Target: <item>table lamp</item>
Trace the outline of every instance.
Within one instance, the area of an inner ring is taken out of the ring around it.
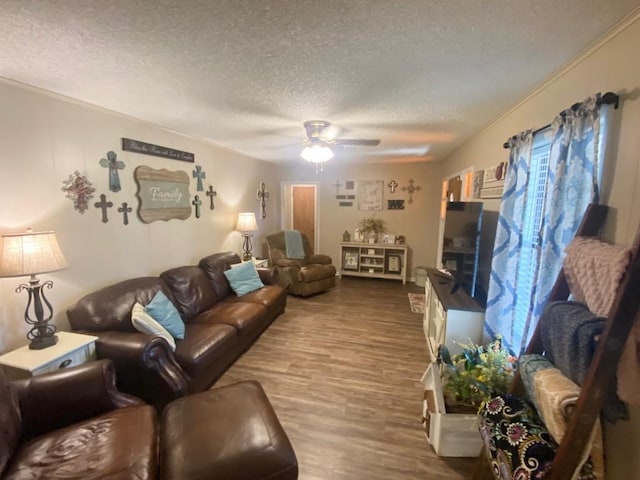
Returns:
[[[238,214],[238,222],[235,230],[242,232],[244,238],[243,243],[243,261],[247,261],[252,259],[252,253],[251,232],[258,230],[255,213],[251,212],[243,212]]]
[[[30,340],[29,348],[35,350],[45,348],[57,344],[56,327],[48,324],[52,317],[53,313],[51,305],[44,295],[44,287],[51,289],[53,285],[52,281],[41,282],[35,275],[67,268],[68,264],[60,249],[54,232],[34,232],[29,228],[26,233],[14,234],[5,234],[1,236],[2,242],[0,253],[0,277],[14,277],[30,275],[29,284],[20,284],[16,289],[16,294],[26,290],[28,294],[28,301],[24,316],[27,324],[32,325],[31,329],[27,334],[27,339]],[[46,307],[46,313],[43,303]]]

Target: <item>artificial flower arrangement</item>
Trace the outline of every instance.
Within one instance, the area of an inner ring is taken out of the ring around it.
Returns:
[[[503,347],[501,337],[498,336],[486,346],[473,343],[460,344],[463,348],[461,353],[451,356],[446,346],[442,345],[439,356],[442,363],[442,376],[443,392],[448,411],[477,411],[483,404],[494,396],[506,393],[514,374],[514,367],[517,359],[513,356]]]
[[[375,216],[370,216],[372,217],[367,217],[361,220],[359,224],[359,228],[361,232],[368,236],[373,236],[377,238],[380,235],[385,233],[386,226],[384,220],[380,218]]]

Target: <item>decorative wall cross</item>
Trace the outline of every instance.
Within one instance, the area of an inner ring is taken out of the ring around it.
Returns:
[[[100,159],[99,163],[101,166],[109,169],[109,190],[113,192],[117,192],[121,190],[121,186],[118,171],[120,169],[124,169],[125,165],[124,162],[117,160],[117,154],[113,151],[108,151],[105,158]]]
[[[193,178],[197,178],[197,185],[196,190],[199,191],[204,191],[203,183],[202,180],[206,178],[206,173],[203,171],[201,166],[196,166],[194,171],[193,172]]]
[[[128,225],[129,221],[128,220],[128,213],[132,213],[132,208],[128,206],[128,202],[123,202],[119,208],[118,207],[118,212],[123,214],[123,221],[124,225]]]
[[[340,194],[339,193],[339,189],[342,185],[341,182],[340,184],[338,179],[335,184],[331,185],[332,186],[336,188],[336,195]]]
[[[82,215],[87,210],[89,201],[93,196],[95,189],[90,181],[76,170],[72,175],[69,175],[68,179],[62,182],[64,186],[60,189],[65,193],[65,197],[71,199],[75,209],[79,211]]]
[[[107,209],[113,207],[113,203],[110,201],[106,202],[106,195],[101,193],[100,198],[100,202],[97,202],[94,204],[96,208],[100,208],[102,211],[102,222],[107,224],[108,220],[107,213]]]
[[[264,182],[259,182],[259,186],[257,192],[257,197],[260,202],[261,200],[261,218],[266,218],[266,201],[269,197],[269,192],[266,192],[265,189],[266,187]]]
[[[209,188],[206,193],[206,196],[210,197],[210,208],[212,211],[215,207],[214,202],[214,197],[218,196],[217,195],[217,192],[213,190],[213,188],[210,184]]]
[[[421,190],[421,187],[417,185],[414,185],[414,180],[411,178],[408,183],[410,184],[408,186],[404,186],[400,189],[409,193],[409,198],[408,202],[409,204],[413,203],[413,193]]]
[[[195,208],[195,214],[196,218],[200,218],[200,207],[202,204],[202,202],[197,194],[196,196],[195,194],[194,199],[192,202],[192,206],[193,204]]]
[[[389,184],[387,185],[389,188],[391,193],[395,193],[396,188],[399,186],[397,182],[395,180],[391,180]]]

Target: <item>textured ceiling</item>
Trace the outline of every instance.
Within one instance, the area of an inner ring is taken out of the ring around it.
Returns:
[[[338,125],[341,137],[382,139],[378,147],[336,147],[336,160],[347,162],[418,161],[439,160],[510,107],[640,4],[640,0],[473,0],[181,0],[0,0],[0,75],[122,113],[262,159],[275,162],[299,162],[305,120],[320,118]]]

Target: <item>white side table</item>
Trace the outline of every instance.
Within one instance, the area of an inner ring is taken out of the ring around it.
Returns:
[[[258,268],[265,268],[269,266],[269,260],[267,259],[258,259],[254,257],[253,259],[252,259],[257,269]]]
[[[39,350],[30,350],[27,345],[0,356],[0,363],[4,368],[9,379],[18,379],[37,375],[47,372],[78,365],[95,359],[95,342],[98,337],[68,332],[57,332],[58,343],[50,347]]]

